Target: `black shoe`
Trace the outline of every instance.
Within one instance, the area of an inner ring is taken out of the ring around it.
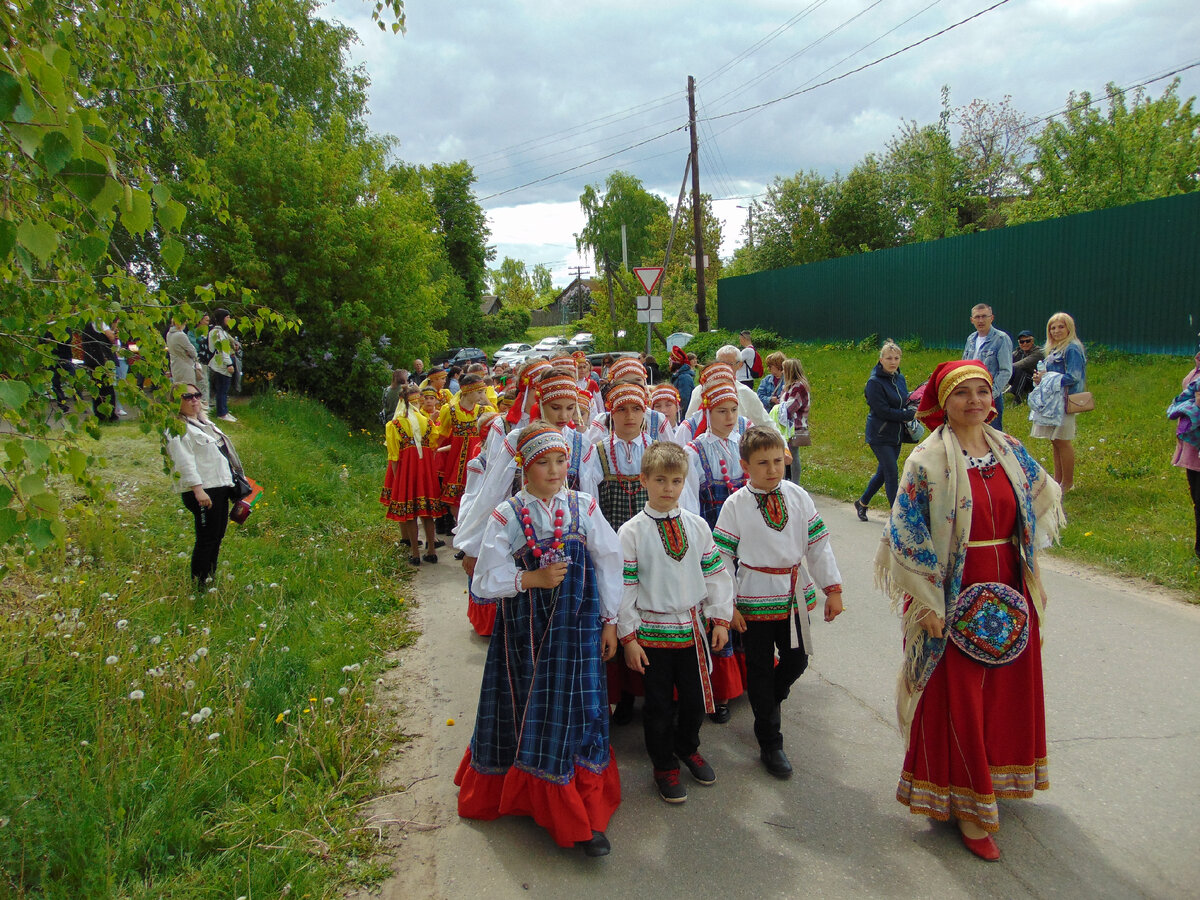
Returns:
[[[779,778],[790,778],[793,772],[793,768],[782,748],[778,748],[771,750],[763,749],[760,753],[761,759],[769,773]]]
[[[462,561],[465,557],[465,551],[459,550],[454,555],[454,559],[457,561]]]
[[[727,704],[717,704],[713,713],[708,714],[708,718],[715,724],[727,724],[731,719],[731,712]]]
[[[623,694],[620,700],[616,705],[611,717],[612,724],[620,726],[629,724],[633,721],[634,715],[634,700],[632,695],[627,694]]]
[[[420,566],[421,562],[420,556],[414,556],[409,556],[408,560],[409,564],[415,567]]]
[[[430,563],[438,563],[438,558],[437,554],[432,552],[424,555],[423,558],[424,561]]]
[[[696,752],[682,758],[682,761],[697,782],[706,786],[715,783],[716,777],[714,770],[700,754]]]
[[[859,520],[864,522],[868,521],[867,511],[868,507],[860,502],[859,500],[855,500],[853,504],[858,516]]]
[[[441,540],[435,540],[434,545],[434,549],[438,549],[445,546],[445,542]]]
[[[665,802],[677,804],[687,801],[687,791],[680,781],[678,768],[668,770],[654,770],[654,780],[660,796]]]
[[[407,538],[403,538],[400,540],[400,544],[405,547],[411,547],[411,542]]]
[[[593,831],[591,839],[587,841],[581,841],[577,842],[577,846],[581,847],[584,851],[586,856],[591,857],[600,857],[608,855],[611,851],[611,846],[604,832],[598,831]]]

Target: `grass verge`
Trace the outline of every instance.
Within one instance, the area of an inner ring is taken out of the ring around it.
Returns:
[[[1079,415],[1075,488],[1063,500],[1070,525],[1052,554],[1186,591],[1200,601],[1200,569],[1192,552],[1192,512],[1184,473],[1169,464],[1175,447],[1174,428],[1165,418],[1165,410],[1192,365],[1191,358],[1126,355],[1095,351],[1088,365],[1088,388],[1096,395],[1096,411]],[[849,502],[860,495],[877,462],[864,441],[866,407],[862,389],[877,359],[877,350],[809,344],[785,346],[785,353],[801,358],[813,389],[811,425],[814,446],[803,450],[803,482],[807,488]],[[1049,471],[1053,466],[1049,440],[1031,438],[1027,405],[1006,408],[1004,429],[1022,441]],[[925,380],[939,361],[958,357],[949,350],[906,350],[901,369],[911,390]],[[885,502],[881,492],[872,505],[881,509]],[[901,465],[913,445],[904,445]]]
[[[78,520],[65,551],[15,563],[0,589],[0,894],[18,897],[326,897],[347,883],[370,882],[387,874],[375,861],[377,831],[365,827],[355,809],[377,789],[377,767],[398,736],[387,713],[372,706],[374,680],[385,653],[411,641],[401,583],[405,571],[377,501],[384,456],[378,438],[353,432],[310,400],[276,395],[237,409],[240,423],[229,428],[250,474],[268,490],[245,526],[229,526],[215,588],[195,597],[187,585],[192,523],[164,474],[157,441],[126,426],[104,429],[105,474],[116,486],[117,510]]]

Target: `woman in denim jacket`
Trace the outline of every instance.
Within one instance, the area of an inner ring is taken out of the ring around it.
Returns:
[[[1060,312],[1052,315],[1047,324],[1047,341],[1045,347],[1045,371],[1061,373],[1066,395],[1086,391],[1086,356],[1082,343],[1077,339],[1074,320],[1068,313]],[[1064,493],[1072,489],[1075,461],[1073,442],[1076,432],[1075,413],[1066,413],[1058,427],[1046,425],[1033,425],[1030,436],[1051,439],[1054,462],[1054,478]],[[1043,374],[1039,371],[1033,375],[1035,383],[1039,383]]]

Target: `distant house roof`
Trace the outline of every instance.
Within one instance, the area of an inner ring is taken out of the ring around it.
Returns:
[[[585,303],[588,309],[591,305],[591,289],[580,277],[576,277],[573,281],[558,294],[547,309],[561,309],[565,307],[569,309],[582,309]]]
[[[499,297],[494,295],[483,295],[480,304],[480,312],[484,315],[490,315],[498,312],[502,309],[502,304]]]

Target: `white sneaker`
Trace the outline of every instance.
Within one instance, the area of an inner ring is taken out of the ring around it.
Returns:
[[[218,417],[220,420],[232,423],[234,423],[238,421],[236,417],[229,413]]]

